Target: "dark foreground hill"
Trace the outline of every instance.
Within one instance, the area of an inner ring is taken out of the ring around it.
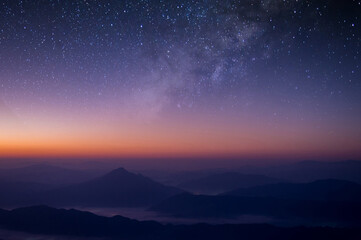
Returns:
[[[287,199],[280,199],[268,197],[251,197],[231,196],[227,195],[217,196],[195,195],[185,193],[174,196],[151,208],[155,212],[175,217],[188,218],[236,218],[242,215],[246,215],[265,216],[290,221],[298,221],[314,223],[330,223],[342,225],[353,225],[361,226],[361,205],[357,202],[336,202]]]
[[[163,200],[171,196],[181,192],[181,191],[173,187],[165,186],[139,174],[134,174],[129,172],[122,168],[118,168],[105,175],[86,182],[44,192],[31,201],[36,203],[59,206],[85,206],[108,207],[131,207],[148,206]]]
[[[361,202],[361,185],[356,183],[351,182],[342,180],[329,179],[327,180],[320,180],[309,183],[284,183],[272,184],[247,188],[241,188],[224,194],[228,195],[247,196],[258,197],[271,197],[287,199],[312,200],[333,201],[340,201]]]
[[[236,172],[228,172],[224,173],[214,174],[189,181],[183,183],[178,186],[179,188],[196,193],[205,194],[218,194],[224,192],[233,190],[239,188],[253,187],[255,186],[276,183],[280,182],[281,180],[261,175],[249,174],[244,174]]]
[[[342,239],[354,240],[358,239],[361,233],[361,229],[348,229],[324,227],[310,228],[302,227],[284,228],[271,226],[266,224],[220,225],[209,225],[205,224],[187,225],[164,225],[151,221],[142,222],[119,216],[109,218],[95,215],[91,213],[75,210],[71,210],[57,209],[44,206],[21,208],[10,211],[0,210],[0,226],[5,229],[22,231],[39,234],[90,237],[99,237],[102,239],[156,239],[160,240],[171,239],[179,240],[184,239],[205,239],[209,240],[218,239],[230,240],[241,239],[257,240],[270,239],[281,240],[291,239],[295,240],[302,239],[317,240],[322,239],[335,240]]]

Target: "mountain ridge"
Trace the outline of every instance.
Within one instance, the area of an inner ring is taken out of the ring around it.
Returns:
[[[280,183],[257,186],[249,188],[241,188],[228,192],[223,195],[249,196],[258,197],[271,197],[287,199],[312,200],[337,201],[349,201],[353,202],[356,201],[361,202],[361,185],[350,181],[334,179],[323,179],[307,183]]]
[[[123,168],[118,168],[104,175],[88,181],[48,191],[40,199],[40,201],[44,201],[44,203],[59,206],[89,206],[112,207],[131,207],[148,206],[183,191],[176,188],[163,185],[152,180],[142,175],[129,172]]]
[[[173,225],[169,224],[165,225],[152,221],[138,221],[120,216],[110,217],[102,217],[89,212],[80,211],[75,209],[66,210],[53,208],[46,206],[33,206],[10,210],[4,210],[0,209],[0,224],[4,229],[40,234],[45,234],[49,237],[54,235],[88,237],[101,237],[107,239],[112,239],[117,238],[138,240],[143,239],[156,239],[160,240],[173,239],[177,240],[198,239],[219,240],[217,239],[234,240],[242,238],[253,240],[275,239],[282,240],[290,239],[299,240],[308,239],[312,240],[327,239],[332,240],[341,239],[356,240],[361,233],[361,229],[349,229],[325,227],[293,227],[289,228],[277,227],[267,224],[229,224],[213,225],[205,224],[183,225]]]
[[[213,174],[203,177],[185,182],[182,184],[178,185],[179,188],[193,192],[201,194],[217,194],[239,188],[244,187],[249,187],[267,184],[281,182],[282,180],[265,176],[258,174],[245,174],[237,172],[226,172],[222,173]]]

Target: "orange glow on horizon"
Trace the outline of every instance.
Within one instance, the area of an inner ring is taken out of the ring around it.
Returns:
[[[333,157],[337,156],[348,157],[359,157],[361,146],[355,139],[340,139],[339,135],[331,138],[316,132],[311,132],[304,129],[295,133],[287,131],[286,125],[282,130],[261,129],[249,124],[244,126],[240,125],[236,127],[232,125],[212,123],[196,124],[185,123],[181,124],[127,124],[122,127],[113,125],[99,126],[95,122],[83,125],[79,123],[63,126],[48,125],[44,123],[43,125],[25,129],[9,129],[0,136],[0,156],[25,157],[47,156],[52,157],[159,157],[163,156],[180,157],[216,157],[257,157],[261,158],[280,157]]]
[[[257,122],[252,119],[221,116],[206,117],[202,116],[186,116],[170,118],[162,118],[145,121],[128,117],[105,118],[100,114],[91,113],[90,115],[80,114],[59,114],[49,115],[35,114],[36,118],[26,118],[27,121],[20,124],[13,121],[0,122],[0,157],[144,157],[210,157],[279,158],[309,158],[328,157],[357,158],[361,157],[361,148],[360,133],[353,131],[349,131],[345,128],[332,127],[335,131],[330,134],[327,129],[315,128],[310,123],[295,127],[295,123],[281,123],[275,126],[270,126]]]

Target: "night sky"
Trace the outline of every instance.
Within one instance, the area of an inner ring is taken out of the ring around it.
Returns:
[[[3,0],[0,4],[0,156],[11,156],[217,156],[221,157],[307,159],[361,158],[361,20],[361,1],[281,0],[263,0],[147,1],[27,0],[23,1]]]

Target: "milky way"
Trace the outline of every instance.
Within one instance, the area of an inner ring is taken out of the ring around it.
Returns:
[[[140,151],[147,154],[216,153],[255,155],[284,154],[290,157],[302,152],[308,157],[340,155],[360,158],[361,126],[361,97],[360,48],[361,40],[360,1],[288,1],[284,0],[204,1],[50,1],[0,1],[0,126],[5,133],[0,139],[4,146],[0,150],[4,154],[15,154],[20,151],[36,154],[52,154],[64,151],[70,154],[83,153],[97,145],[99,154],[136,154]],[[63,142],[73,141],[80,145],[70,147]],[[53,141],[50,147],[43,143]]]

